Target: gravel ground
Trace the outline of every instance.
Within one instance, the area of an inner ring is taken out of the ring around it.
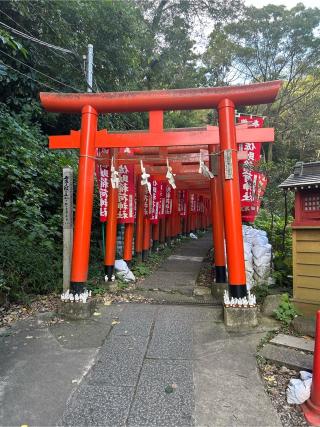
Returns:
[[[284,366],[279,367],[273,364],[259,362],[260,373],[264,383],[264,387],[273,404],[280,416],[283,427],[300,427],[309,426],[304,417],[300,409],[299,405],[292,405],[287,403],[286,394],[286,390],[291,378],[300,378],[299,371],[289,369]]]

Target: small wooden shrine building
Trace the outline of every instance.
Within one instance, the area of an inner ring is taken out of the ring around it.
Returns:
[[[311,313],[320,308],[320,161],[308,163],[299,162],[295,165],[293,173],[279,186],[285,190],[291,190],[295,192],[295,209],[294,220],[292,224],[293,244],[292,242],[293,260],[293,297],[297,307],[307,314]]]

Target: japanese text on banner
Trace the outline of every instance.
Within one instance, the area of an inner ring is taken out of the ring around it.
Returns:
[[[119,179],[118,202],[118,223],[134,223],[134,208],[135,198],[134,175],[134,165],[127,165],[123,164],[125,165],[120,165],[118,170],[119,174]]]
[[[239,161],[239,173],[240,195],[243,220],[248,221],[252,221],[252,215],[253,211],[256,211],[255,204],[257,193],[258,183],[262,174],[254,170],[260,159],[261,147],[261,143],[241,143],[238,148],[242,151],[246,151],[248,156],[246,160]],[[264,123],[264,119],[261,117],[255,117],[244,115],[240,115],[238,119],[238,123],[246,123],[250,127],[262,127]],[[246,219],[248,215],[250,215],[250,219]]]
[[[160,198],[161,194],[161,184],[159,180],[158,182],[155,178],[151,177],[152,195],[152,208],[150,222],[153,224],[157,224],[159,220],[160,202],[161,202]]]

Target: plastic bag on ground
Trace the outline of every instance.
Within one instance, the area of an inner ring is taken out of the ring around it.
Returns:
[[[135,281],[135,277],[134,275],[128,267],[127,263],[122,259],[118,260],[115,260],[115,267],[116,275],[126,282],[133,281]]]
[[[308,372],[304,371],[300,371],[300,379],[291,379],[287,388],[286,394],[287,396],[287,402],[290,404],[301,404],[308,400],[310,396],[311,390],[312,378],[312,374]]]
[[[122,259],[118,260],[115,260],[115,264],[114,266],[116,271],[127,271],[128,269],[127,263]]]
[[[198,239],[198,238],[194,233],[190,233],[189,236],[190,238],[194,239]]]

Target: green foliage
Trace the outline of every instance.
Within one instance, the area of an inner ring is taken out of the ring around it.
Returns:
[[[149,275],[151,272],[151,270],[149,266],[144,263],[137,263],[139,264],[134,264],[131,270],[136,277],[143,277]]]
[[[270,330],[272,331],[268,331],[265,336],[261,339],[257,347],[257,352],[259,352],[264,346],[266,344],[272,340],[275,336],[277,334],[277,330]],[[260,362],[262,361],[260,358]],[[259,357],[258,354],[257,357]],[[261,356],[260,357],[261,359]]]
[[[62,284],[62,249],[57,245],[53,247],[41,241],[36,244],[18,235],[13,234],[7,227],[0,231],[0,289],[4,291],[8,296],[10,300],[25,301],[29,294],[43,294],[54,291],[57,291]]]
[[[274,269],[273,276],[277,285],[283,287],[292,287],[292,235],[291,228],[286,226],[284,220],[283,216],[277,215],[268,211],[267,209],[261,209],[255,222],[255,226],[264,230],[267,232],[269,240],[272,245],[273,251],[273,265]],[[290,215],[289,222],[293,219]]]
[[[294,304],[290,301],[289,295],[286,293],[282,295],[281,301],[278,307],[274,312],[275,317],[278,321],[279,320],[285,324],[285,325],[289,325],[291,322],[299,313],[295,308]]]
[[[107,287],[103,286],[95,281],[93,282],[88,283],[87,288],[89,290],[91,290],[93,295],[102,295],[106,293],[106,288]]]
[[[258,304],[262,304],[263,303],[265,299],[270,293],[269,287],[266,285],[260,284],[262,285],[257,285],[252,287],[251,291],[256,297],[257,302]]]
[[[20,114],[10,113],[4,105],[0,104],[0,206],[1,210],[0,219],[1,229],[0,244],[0,269],[5,285],[8,289],[10,299],[20,299],[29,294],[44,293],[54,290],[61,286],[62,276],[62,246],[61,237],[62,211],[61,207],[62,203],[61,168],[72,162],[72,158],[62,153],[49,152],[46,139],[42,134],[37,125],[31,123],[25,111]]]

